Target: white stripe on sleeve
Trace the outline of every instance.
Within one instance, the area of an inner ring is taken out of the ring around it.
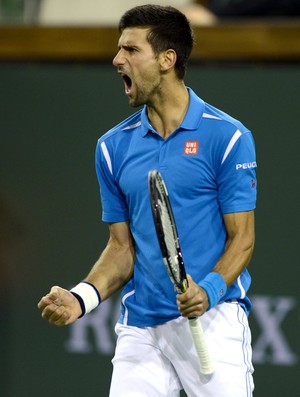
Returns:
[[[221,164],[223,164],[223,163],[226,159],[233,147],[236,142],[242,134],[239,130],[237,130],[232,137],[227,147],[222,160]]]
[[[203,118],[208,118],[213,119],[220,120],[222,119],[216,116],[214,116],[212,115],[207,113],[203,113]]]
[[[245,298],[246,294],[246,292],[241,282],[241,278],[240,275],[237,279],[237,282],[241,292],[241,296],[240,297],[241,299]]]
[[[107,165],[111,174],[113,174],[112,169],[112,165],[110,156],[106,146],[105,142],[102,142],[101,144],[101,148],[104,156],[107,163]]]
[[[129,292],[123,296],[122,300],[123,306],[124,304],[125,310],[123,324],[126,325],[127,325],[128,321],[128,308],[126,306],[126,299],[131,296],[135,293],[135,290],[133,290]]]

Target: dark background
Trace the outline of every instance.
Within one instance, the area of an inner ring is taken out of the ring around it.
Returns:
[[[101,209],[97,182],[94,169],[94,152],[98,137],[135,110],[128,107],[122,83],[109,63],[1,62],[0,67],[0,232],[0,314],[0,395],[4,397],[35,397],[66,396],[81,397],[108,396],[114,340],[113,326],[118,313],[118,299],[117,295],[84,320],[106,325],[98,334],[93,326],[58,328],[49,325],[41,319],[36,306],[41,296],[56,284],[69,288],[84,277],[106,243],[107,237],[106,226],[101,223]],[[300,396],[299,369],[300,344],[299,339],[300,320],[299,281],[299,166],[300,126],[299,103],[300,73],[299,64],[246,62],[240,63],[194,63],[190,65],[186,81],[203,99],[236,117],[251,129],[256,140],[258,169],[257,239],[254,257],[250,265],[253,282],[251,290],[254,306],[250,319],[253,335],[256,397],[281,397],[285,395],[296,397]],[[271,343],[260,344],[261,338],[265,337],[268,328]],[[75,333],[79,342],[74,344]]]

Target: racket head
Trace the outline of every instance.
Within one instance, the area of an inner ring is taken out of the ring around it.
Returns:
[[[172,210],[170,203],[166,186],[161,175],[157,170],[149,171],[148,177],[148,181],[153,217],[158,239],[162,254],[163,259],[168,271],[170,278],[174,285],[176,291],[179,293],[185,292],[188,287],[187,279],[177,231]],[[199,319],[194,317],[189,319],[190,328],[197,354],[199,358],[200,372],[206,376],[211,377],[214,370],[214,364],[211,358],[209,350],[207,346],[205,336]]]
[[[164,181],[160,173],[156,170],[151,170],[148,175],[148,184],[151,203],[152,213],[159,244],[164,262],[166,266],[170,278],[174,285],[176,291],[179,293],[185,292],[188,287],[186,273],[177,231],[173,213],[170,202],[167,189]]]

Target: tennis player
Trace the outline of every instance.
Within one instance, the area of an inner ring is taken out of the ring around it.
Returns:
[[[254,210],[256,203],[256,162],[254,141],[250,131],[240,122],[202,100],[184,82],[187,63],[194,41],[190,24],[182,13],[171,7],[147,5],[132,8],[122,16],[119,26],[120,34],[117,53],[113,63],[124,82],[125,93],[132,107],[141,107],[137,112],[103,135],[98,142],[96,152],[96,169],[99,182],[103,212],[103,221],[108,223],[110,237],[106,247],[86,278],[70,291],[56,286],[38,303],[43,318],[58,326],[70,324],[92,310],[116,291],[122,289],[121,314],[116,327],[118,338],[113,364],[110,397],[132,397],[137,396],[160,397],[177,397],[183,388],[189,397],[252,397],[253,386],[251,355],[251,337],[247,318],[252,306],[247,294],[251,281],[247,268],[254,246]],[[185,263],[189,277],[189,288],[186,293],[177,296],[163,263],[152,217],[147,178],[148,172],[153,169],[159,170],[167,185],[176,221]],[[198,359],[189,329],[187,317],[200,316],[205,335],[215,366],[214,376],[204,378],[199,372]]]

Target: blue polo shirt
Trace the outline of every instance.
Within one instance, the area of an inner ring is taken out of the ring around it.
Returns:
[[[200,99],[192,90],[188,88],[190,97],[189,107],[182,123],[167,139],[163,139],[149,123],[146,106],[109,131],[99,139],[96,151],[96,169],[99,182],[103,213],[102,220],[109,223],[129,221],[136,248],[136,259],[133,277],[125,286],[122,292],[120,323],[136,326],[151,326],[161,324],[180,316],[176,303],[176,294],[163,262],[154,227],[148,190],[148,172],[156,168],[162,175],[166,183],[177,226],[187,272],[196,282],[200,282],[213,268],[224,250],[226,242],[226,231],[222,214],[254,210],[256,201],[256,169],[255,146],[251,132],[238,121]],[[238,299],[248,310],[251,306],[246,294],[251,282],[249,272],[246,269],[228,290],[223,300]]]

